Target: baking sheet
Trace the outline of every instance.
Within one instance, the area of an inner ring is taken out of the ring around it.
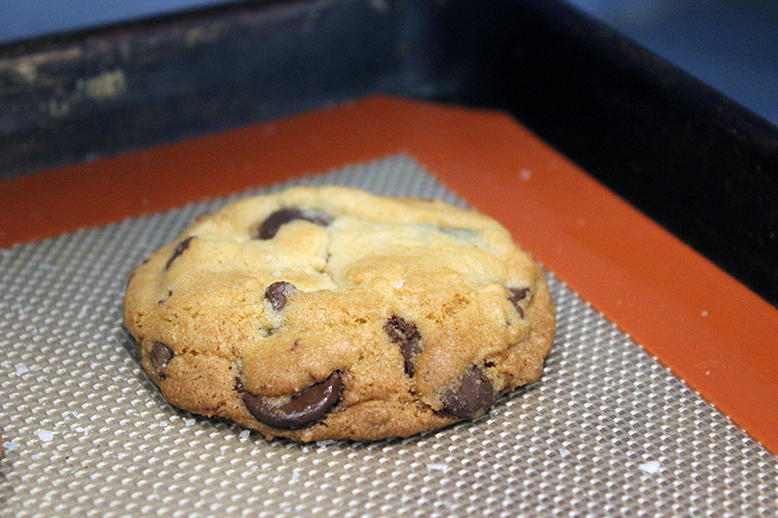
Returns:
[[[329,441],[305,445],[282,440],[270,441],[223,421],[190,415],[168,405],[141,369],[133,341],[121,326],[121,301],[127,277],[137,263],[184,228],[198,214],[229,202],[234,196],[0,250],[0,420],[5,456],[0,462],[0,512],[5,516],[365,516],[676,515],[711,516],[775,515],[778,511],[778,463],[773,456],[550,273],[550,285],[558,310],[558,336],[541,381],[505,396],[485,418],[412,438],[363,443]],[[295,180],[292,184],[341,184],[367,189],[379,194],[436,197],[461,206],[466,204],[424,170],[412,156],[400,154]]]

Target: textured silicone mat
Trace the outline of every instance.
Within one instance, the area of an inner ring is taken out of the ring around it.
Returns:
[[[558,336],[541,380],[502,399],[488,416],[428,435],[369,443],[328,442],[303,445],[280,440],[270,441],[222,421],[190,415],[170,407],[141,370],[135,346],[121,324],[121,304],[126,278],[137,263],[185,227],[197,215],[231,200],[221,199],[38,242],[0,250],[0,420],[5,456],[0,462],[0,512],[4,516],[423,516],[620,515],[761,516],[778,514],[778,460],[552,275],[549,280],[558,310]],[[465,205],[409,156],[400,155],[301,179],[293,183],[351,185],[383,194],[437,197],[458,205]]]

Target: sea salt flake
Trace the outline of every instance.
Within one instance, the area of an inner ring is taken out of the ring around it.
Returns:
[[[53,440],[54,434],[54,432],[50,431],[40,431],[36,434],[41,441],[46,442]]]
[[[186,426],[194,426],[196,422],[197,421],[193,418],[189,419],[184,419],[184,422]]]
[[[12,441],[8,441],[2,443],[3,450],[8,451],[12,451],[17,449],[20,448],[20,444],[16,442]]]
[[[240,438],[245,439],[250,437],[250,431],[248,430],[243,430],[245,431],[241,431],[239,435]]]
[[[571,453],[568,449],[564,448],[560,448],[559,452],[562,457],[565,457],[571,454]]]
[[[431,464],[427,465],[428,469],[432,471],[447,471],[448,469],[448,465],[443,463],[437,463],[435,464]]]
[[[639,469],[647,473],[654,474],[658,472],[660,467],[660,461],[650,461],[643,464],[639,465]]]
[[[23,365],[19,365],[18,367],[17,365],[16,372],[15,370],[17,376],[21,376],[29,371],[29,368]]]

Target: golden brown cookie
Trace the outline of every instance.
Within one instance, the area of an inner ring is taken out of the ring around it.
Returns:
[[[124,322],[141,347],[144,368],[169,402],[189,412],[226,418],[269,437],[280,436],[303,441],[330,439],[376,439],[415,434],[483,415],[502,394],[538,379],[555,335],[555,312],[542,268],[517,246],[503,227],[488,217],[432,200],[386,198],[343,187],[299,187],[279,193],[245,199],[199,218],[173,242],[157,251],[134,271],[125,294]]]

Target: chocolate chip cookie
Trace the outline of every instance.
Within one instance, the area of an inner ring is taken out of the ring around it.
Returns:
[[[488,217],[434,200],[387,198],[343,187],[300,187],[273,194],[244,199],[200,217],[174,241],[156,252],[132,273],[124,300],[124,323],[140,345],[144,368],[169,402],[185,410],[209,416],[219,416],[272,437],[281,436],[302,441],[330,439],[368,440],[415,434],[484,415],[500,396],[538,379],[556,332],[554,308],[542,268],[515,244],[506,229]]]

